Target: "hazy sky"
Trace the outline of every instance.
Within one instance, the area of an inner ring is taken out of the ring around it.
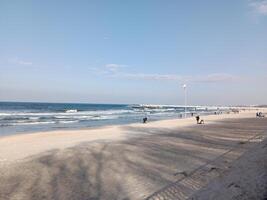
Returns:
[[[267,0],[204,0],[200,1],[192,0],[102,0],[68,1],[42,0],[28,1],[0,0],[0,101],[31,101],[56,102],[136,103],[183,104],[183,96],[182,83],[188,83],[188,103],[195,104],[231,105],[238,104],[267,104]]]

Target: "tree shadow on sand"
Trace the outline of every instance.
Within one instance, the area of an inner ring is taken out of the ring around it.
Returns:
[[[238,142],[245,140],[251,136],[251,131],[257,128],[258,131],[266,129],[266,125],[262,122],[255,125],[250,125],[244,126],[242,120],[230,122],[221,121],[221,123],[196,127],[190,127],[177,130],[165,128],[166,129],[127,126],[123,127],[130,137],[126,140],[109,142],[105,141],[85,142],[74,147],[61,150],[54,150],[28,159],[22,162],[9,165],[0,169],[0,199],[7,200],[11,199],[32,200],[52,199],[55,200],[91,200],[106,199],[110,200],[115,199],[143,199],[163,187],[187,176],[190,172],[223,154],[224,152],[237,145],[243,145]],[[197,187],[199,183],[190,182],[187,189]]]

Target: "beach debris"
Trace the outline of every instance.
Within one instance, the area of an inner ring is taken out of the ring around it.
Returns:
[[[174,176],[181,175],[183,175],[185,177],[189,176],[188,175],[186,171],[184,171],[180,172],[174,173]]]
[[[231,187],[239,188],[241,187],[237,184],[233,182],[226,187],[230,188]]]
[[[220,169],[216,167],[212,167],[209,169],[209,173],[210,172],[214,170],[216,170],[216,171]]]
[[[247,142],[245,141],[240,141],[239,144],[245,144]]]

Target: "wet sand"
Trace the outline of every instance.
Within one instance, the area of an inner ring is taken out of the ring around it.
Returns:
[[[240,114],[205,116],[205,125],[196,125],[194,119],[174,120],[168,120],[155,122],[144,125],[140,124],[106,127],[93,130],[59,131],[11,136],[0,138],[0,199],[24,200],[43,199],[81,200],[88,199],[161,199],[186,199],[198,194],[201,198],[201,191],[208,187],[210,182],[216,180],[221,176],[225,177],[245,154],[252,151],[267,137],[267,118],[256,119],[254,111]]]

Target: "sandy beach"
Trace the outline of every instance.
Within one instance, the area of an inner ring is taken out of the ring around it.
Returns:
[[[243,111],[238,114],[228,114],[204,116],[205,125],[197,125],[194,118],[167,120],[158,121],[145,124],[135,124],[116,126],[111,126],[94,129],[70,130],[65,130],[6,136],[0,138],[0,199],[6,200],[61,199],[143,199],[235,199],[249,199],[262,199],[266,197],[267,186],[266,171],[267,162],[265,156],[267,152],[265,139],[267,135],[267,118],[255,118],[255,111]],[[224,192],[228,194],[227,198],[223,197]],[[255,162],[261,164],[255,166]],[[244,194],[249,192],[250,196]]]
[[[0,0],[0,25],[1,29],[0,46],[0,200],[267,200],[267,92],[266,88],[267,72],[267,0],[213,1],[156,1],[152,0],[112,1],[85,0],[71,1],[20,1]]]

